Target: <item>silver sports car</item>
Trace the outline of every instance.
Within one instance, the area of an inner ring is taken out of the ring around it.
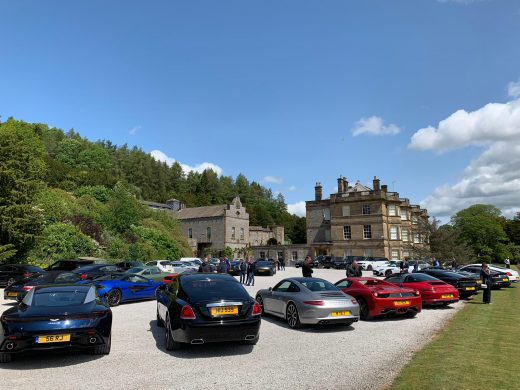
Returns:
[[[275,287],[258,291],[256,298],[262,309],[262,313],[268,313],[285,319],[291,328],[298,328],[305,324],[323,324],[342,323],[349,325],[359,320],[359,306],[355,299],[343,292],[331,283],[323,279],[298,277],[283,279]]]

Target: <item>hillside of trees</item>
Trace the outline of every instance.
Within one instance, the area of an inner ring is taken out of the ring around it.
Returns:
[[[255,182],[250,182],[243,174],[236,177],[220,176],[208,169],[202,173],[191,172],[186,174],[178,163],[168,166],[137,147],[117,146],[106,140],[91,142],[72,130],[67,132],[41,124],[26,123],[11,118],[0,124],[0,262],[8,259],[27,260],[44,264],[62,258],[91,255],[115,259],[132,259],[175,258],[190,254],[188,245],[175,220],[160,213],[155,213],[140,205],[139,200],[163,202],[171,198],[179,199],[189,207],[229,203],[238,194],[250,215],[250,224],[264,226],[285,225],[286,240],[295,243],[305,243],[305,219],[289,214],[282,194],[275,196],[270,190]]]

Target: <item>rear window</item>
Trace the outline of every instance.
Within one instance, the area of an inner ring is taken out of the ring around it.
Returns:
[[[34,266],[30,266],[24,266],[24,268],[26,271],[35,273],[40,272],[44,272],[41,268]]]
[[[49,307],[72,306],[82,304],[86,302],[87,295],[93,295],[89,293],[91,289],[70,289],[48,290],[46,289],[41,291],[35,291],[35,293],[27,296],[27,302],[24,298],[25,303],[31,306],[40,307]]]
[[[338,287],[324,280],[317,281],[309,280],[310,281],[299,282],[303,285],[310,290],[314,292],[327,291],[339,291]]]
[[[185,293],[193,300],[234,299],[246,299],[250,296],[238,281],[234,280],[212,279],[185,279],[185,278],[181,280],[181,286]]]
[[[425,274],[415,273],[417,274],[408,275],[406,279],[406,282],[414,282],[433,281],[438,281],[438,279],[432,276]]]
[[[54,281],[56,283],[68,283],[75,282],[79,280],[80,280],[80,276],[78,274],[72,273],[62,273],[57,276]]]

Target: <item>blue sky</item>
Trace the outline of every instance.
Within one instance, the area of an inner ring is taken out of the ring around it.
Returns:
[[[490,0],[270,1],[56,1],[0,0],[0,115],[35,122],[43,122],[66,130],[73,128],[91,140],[109,139],[118,144],[138,145],[146,151],[181,162],[188,170],[210,165],[234,177],[239,173],[283,193],[292,211],[301,210],[302,201],[312,199],[315,181],[322,181],[325,193],[333,192],[338,174],[370,185],[374,174],[394,190],[443,218],[475,202],[495,203],[509,216],[519,211],[520,163],[517,156],[504,162],[503,155],[520,153],[520,2],[512,0]]]

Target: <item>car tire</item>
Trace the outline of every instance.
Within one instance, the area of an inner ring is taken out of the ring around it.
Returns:
[[[365,299],[361,297],[356,298],[356,299],[358,302],[360,309],[360,319],[362,320],[366,320],[370,319],[369,312],[369,308],[367,303]]]
[[[107,303],[108,303],[110,307],[118,306],[121,303],[121,299],[122,295],[120,290],[116,289],[112,290],[107,293]]]
[[[407,313],[406,312],[406,317],[408,318],[412,318],[416,317],[418,313],[415,311],[411,311]]]
[[[259,335],[257,335],[257,337],[255,339],[251,340],[244,340],[241,342],[245,345],[256,345],[258,343],[259,339]]]
[[[93,348],[92,353],[95,355],[107,355],[110,353],[111,347],[111,335],[108,337],[108,341],[104,344],[100,345],[97,345]]]
[[[179,350],[182,346],[181,342],[176,342],[173,338],[171,330],[171,326],[170,321],[168,316],[166,319],[165,333],[166,343],[166,350],[170,351]]]
[[[387,277],[391,275],[392,275],[392,271],[390,270],[386,270],[385,273],[385,277]]]
[[[261,309],[261,315],[264,316],[265,314],[263,300],[261,296],[259,295],[257,295],[255,299],[259,305]]]
[[[158,310],[157,308],[156,321],[157,321],[156,323],[158,327],[164,327],[165,325],[163,321],[160,317]]]
[[[286,319],[288,324],[290,328],[294,329],[298,329],[302,327],[302,325],[300,321],[298,311],[295,304],[293,303],[289,303],[286,310]]]
[[[8,363],[12,362],[14,358],[13,354],[9,353],[0,353],[0,363]]]

